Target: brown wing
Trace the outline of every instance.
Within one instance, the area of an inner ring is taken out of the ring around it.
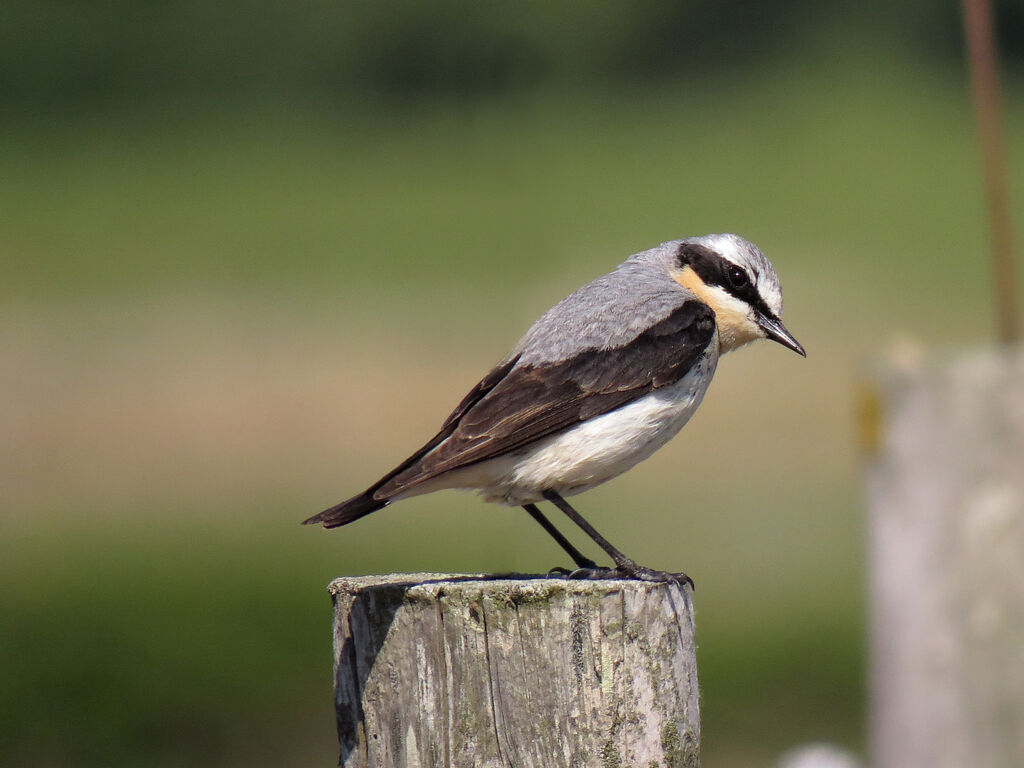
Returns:
[[[389,503],[387,496],[378,494],[379,489],[390,482],[397,476],[417,466],[418,462],[429,452],[440,444],[454,432],[461,417],[487,394],[511,371],[519,358],[515,357],[500,364],[490,371],[466,396],[446,420],[438,434],[397,467],[364,492],[339,503],[305,520],[302,524],[323,524],[325,528],[333,528],[352,522],[385,506]]]
[[[443,473],[518,450],[542,438],[619,407],[658,388],[677,382],[693,367],[714,336],[714,315],[711,309],[698,301],[689,301],[624,346],[604,350],[588,349],[569,359],[542,365],[518,364],[510,368],[491,388],[473,402],[469,396],[445,424],[452,431],[415,455],[374,489],[374,497],[383,500]]]
[[[502,381],[514,367],[518,359],[518,355],[496,366],[469,392],[447,418],[438,433],[415,453],[372,486],[369,490],[375,497],[381,498],[377,491],[397,476],[416,466],[422,461],[423,457],[453,435],[457,429],[461,419]]]

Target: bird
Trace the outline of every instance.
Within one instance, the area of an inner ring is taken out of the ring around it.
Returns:
[[[366,490],[303,521],[329,528],[346,525],[400,500],[444,489],[475,489],[485,501],[521,507],[549,533],[575,563],[575,569],[555,568],[550,572],[580,578],[616,578],[693,583],[685,573],[670,573],[641,566],[607,541],[566,499],[617,477],[657,451],[682,429],[701,403],[715,372],[721,355],[764,337],[806,357],[804,348],[782,323],[782,291],[775,268],[756,245],[735,234],[711,234],[669,241],[630,256],[615,269],[580,288],[542,314],[510,352],[469,391],[429,441]],[[607,553],[615,566],[602,567],[579,551],[536,505],[550,501]]]

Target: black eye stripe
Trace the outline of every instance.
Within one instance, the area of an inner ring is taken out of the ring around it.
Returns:
[[[736,266],[711,249],[698,245],[684,243],[681,247],[678,255],[680,267],[691,266],[704,283],[722,287],[732,294],[734,289],[728,273],[730,268]]]
[[[729,269],[736,266],[711,249],[697,244],[684,243],[680,246],[677,258],[680,268],[690,266],[705,284],[722,287],[728,293],[748,303],[758,311],[769,317],[774,317],[774,313],[769,309],[757,289],[756,284],[748,273],[746,283],[737,287],[729,277]]]

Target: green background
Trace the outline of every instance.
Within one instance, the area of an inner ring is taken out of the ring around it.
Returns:
[[[993,335],[984,206],[956,6],[814,3],[517,3],[146,3],[124,0],[97,4],[6,2],[0,24],[0,429],[0,763],[13,766],[330,765],[337,759],[331,700],[329,580],[337,575],[400,571],[543,571],[565,559],[527,515],[450,492],[408,501],[331,534],[297,522],[366,486],[425,440],[460,398],[547,306],[636,251],[676,237],[732,230],[757,242],[777,266],[786,294],[785,323],[808,350],[807,360],[765,343],[724,358],[702,409],[678,439],[631,473],[576,500],[581,511],[620,548],[649,566],[685,570],[695,579],[705,758],[707,768],[768,765],[788,746],[824,738],[863,751],[866,656],[864,518],[856,402],[873,360],[887,350],[989,344]],[[1009,156],[1024,157],[1020,3],[1002,8]]]

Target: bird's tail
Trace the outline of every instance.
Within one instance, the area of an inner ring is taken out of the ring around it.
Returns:
[[[321,524],[327,529],[342,526],[363,517],[388,505],[391,501],[374,498],[373,488],[323,511],[304,521],[302,525],[311,524]]]

